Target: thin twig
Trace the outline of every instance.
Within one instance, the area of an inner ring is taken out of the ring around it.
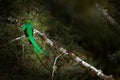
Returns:
[[[12,42],[13,42],[22,38],[26,36],[24,35],[21,36],[16,38],[11,41]]]
[[[57,68],[56,65],[56,63],[59,57],[63,55],[61,54],[60,54],[55,58],[53,66],[52,76],[51,79],[53,80],[54,78],[54,74]]]

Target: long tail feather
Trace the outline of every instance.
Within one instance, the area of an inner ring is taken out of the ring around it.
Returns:
[[[48,56],[48,54],[41,49],[36,43],[33,37],[31,36],[29,37],[28,37],[32,44],[34,48],[37,48],[35,49],[41,52],[39,53],[43,53],[41,54]]]

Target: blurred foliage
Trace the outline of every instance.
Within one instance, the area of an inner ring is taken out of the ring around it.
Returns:
[[[10,43],[11,40],[23,34],[20,28],[16,25],[6,20],[9,16],[19,19],[23,18],[27,19],[31,19],[33,27],[39,30],[44,33],[51,39],[56,43],[73,52],[87,62],[91,64],[99,69],[102,69],[105,74],[109,74],[113,75],[116,79],[120,79],[120,64],[119,66],[120,60],[120,43],[119,30],[114,30],[114,28],[119,26],[114,26],[109,24],[104,18],[101,14],[102,14],[97,8],[94,4],[98,3],[107,9],[109,14],[110,14],[119,24],[120,20],[118,16],[120,15],[119,10],[120,1],[118,0],[33,0],[13,0],[15,1],[7,0],[0,0],[0,33],[1,31],[0,38],[0,80],[17,80],[15,79],[22,80],[40,80],[38,79],[46,80],[50,80],[51,76],[51,73],[47,71],[44,67],[39,61],[33,51],[32,47],[28,42],[27,38],[23,38],[20,40]],[[58,68],[56,73],[55,74],[55,80],[88,80],[86,79],[93,80],[100,80],[99,78],[93,75],[87,70],[86,70],[78,65],[80,64],[75,63],[71,60],[65,55],[58,60],[57,66]],[[55,58],[59,53],[45,44],[41,39],[36,36],[38,35],[34,35],[36,41],[39,45],[42,48],[48,53],[51,55],[47,61],[47,66],[51,69]],[[43,58],[45,57],[41,55],[42,59]]]

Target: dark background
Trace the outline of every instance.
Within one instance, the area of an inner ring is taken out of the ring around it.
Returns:
[[[34,56],[34,53],[29,43],[27,43],[27,39],[19,40],[12,43],[10,43],[11,40],[23,34],[21,30],[16,24],[12,23],[7,20],[8,17],[13,17],[17,19],[25,18],[27,19],[31,19],[34,28],[36,28],[41,31],[46,33],[48,37],[60,45],[69,50],[73,52],[87,62],[92,65],[99,69],[101,69],[105,74],[109,75],[113,75],[114,76],[116,80],[120,80],[120,39],[119,34],[120,36],[120,24],[119,26],[120,20],[120,1],[118,0],[64,0],[0,0],[0,80],[50,80],[51,76],[51,73],[45,70],[44,69],[43,67]],[[57,67],[58,65],[58,69],[56,72],[55,76],[55,80],[100,80],[98,77],[94,76],[87,70],[81,67],[76,63],[72,61],[67,57],[62,57],[58,62]],[[110,16],[113,17],[118,24],[112,24],[104,18],[101,11],[96,7],[96,3],[100,4],[101,6],[105,8]],[[59,53],[46,46],[45,50],[49,53],[55,56],[50,58],[51,62],[48,63],[52,66],[53,58]],[[22,44],[25,44],[25,50],[24,55],[22,49]],[[37,62],[34,61],[37,60]]]

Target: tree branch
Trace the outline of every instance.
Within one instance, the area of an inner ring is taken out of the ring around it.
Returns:
[[[51,47],[57,50],[63,54],[67,54],[69,57],[78,63],[83,67],[89,70],[95,74],[99,77],[104,80],[114,80],[114,78],[110,75],[111,76],[106,75],[103,73],[102,72],[102,71],[97,69],[93,66],[87,63],[73,53],[68,51],[65,49],[59,46],[54,43],[48,38],[45,36],[46,35],[42,33],[35,29],[34,32],[38,34],[39,34],[40,37]]]
[[[96,6],[98,9],[102,14],[105,19],[112,24],[116,24],[118,23],[114,20],[116,19],[114,19],[108,14],[108,10],[103,8],[102,6],[97,3],[96,2]]]
[[[102,71],[97,69],[93,66],[87,63],[73,53],[68,51],[65,49],[52,42],[49,38],[48,39],[44,33],[42,33],[36,29],[34,29],[34,34],[36,34],[37,33],[41,39],[45,41],[46,43],[47,44],[51,47],[55,49],[61,53],[64,54],[68,55],[70,58],[78,63],[83,67],[89,70],[93,73],[99,77],[104,80],[115,80],[110,74],[109,76],[104,74]],[[20,39],[26,36],[24,36],[23,34],[23,36],[13,39],[12,42]]]

